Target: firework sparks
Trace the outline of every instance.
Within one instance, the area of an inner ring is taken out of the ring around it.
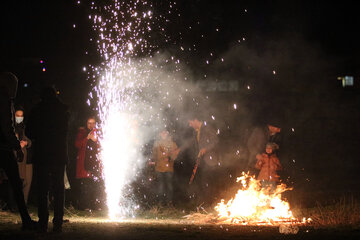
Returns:
[[[100,65],[89,69],[89,75],[96,83],[94,87],[94,98],[97,102],[95,108],[98,112],[100,120],[100,128],[103,134],[99,137],[102,149],[99,155],[102,162],[103,168],[102,172],[105,185],[109,215],[110,219],[117,219],[129,216],[134,216],[134,212],[138,207],[132,200],[130,183],[136,178],[143,162],[141,149],[146,140],[146,136],[139,128],[151,124],[154,132],[155,121],[161,122],[165,119],[160,113],[166,108],[173,107],[167,100],[172,97],[167,91],[162,92],[160,87],[164,87],[165,83],[160,79],[165,77],[155,72],[161,67],[153,55],[157,46],[148,40],[154,29],[160,32],[164,31],[159,22],[164,20],[165,16],[153,16],[152,4],[145,0],[123,1],[113,0],[110,4],[103,6],[97,6],[93,2],[91,8],[94,13],[88,17],[93,21],[93,28],[98,35],[97,42],[97,50],[103,60]],[[170,60],[178,65],[179,61],[174,58]],[[87,100],[89,105],[93,98],[92,93],[89,93],[91,100]],[[178,66],[174,71],[179,71]],[[164,39],[168,39],[164,34]],[[170,74],[167,78],[171,78]]]
[[[101,12],[90,17],[93,21],[93,28],[99,34],[97,42],[98,50],[103,60],[100,66],[93,69],[98,80],[98,84],[95,88],[98,102],[97,107],[100,119],[100,128],[102,129],[100,158],[103,166],[103,175],[107,197],[107,202],[110,218],[114,219],[132,215],[136,206],[130,202],[129,184],[136,174],[141,161],[140,150],[141,145],[138,138],[137,113],[142,106],[138,96],[148,79],[148,71],[146,67],[150,63],[146,61],[135,61],[134,59],[139,53],[144,53],[151,48],[146,40],[146,35],[151,29],[151,22],[149,21],[152,17],[151,5],[145,1],[115,1],[105,6],[92,6],[93,10]]]

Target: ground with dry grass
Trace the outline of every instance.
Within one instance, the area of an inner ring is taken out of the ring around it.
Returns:
[[[19,230],[21,226],[18,215],[13,213],[0,211],[0,239],[100,239],[104,240],[109,239],[215,239],[360,239],[360,217],[359,206],[356,201],[347,201],[343,200],[332,206],[323,206],[319,205],[313,209],[295,210],[294,214],[298,217],[310,217],[314,220],[309,224],[303,225],[298,225],[298,232],[295,234],[281,234],[279,231],[279,226],[244,226],[224,224],[220,224],[214,221],[214,213],[208,208],[206,213],[200,209],[193,211],[189,211],[178,209],[171,207],[163,207],[155,206],[147,210],[139,211],[137,218],[128,219],[120,222],[109,222],[104,212],[92,212],[78,211],[71,207],[67,208],[65,218],[70,221],[64,224],[63,233],[57,234],[51,232],[51,224],[49,224],[49,233],[23,232]],[[35,209],[30,207],[30,212],[34,215]]]

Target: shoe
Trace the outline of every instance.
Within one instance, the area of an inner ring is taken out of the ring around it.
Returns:
[[[31,220],[30,221],[22,224],[22,226],[21,230],[24,231],[34,231],[38,229],[38,222]]]
[[[61,233],[62,231],[62,225],[54,225],[53,228],[53,232],[57,233]]]

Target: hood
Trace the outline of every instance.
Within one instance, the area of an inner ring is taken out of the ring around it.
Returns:
[[[0,74],[0,89],[4,89],[6,91],[10,98],[15,98],[16,96],[17,89],[18,83],[18,79],[13,73],[7,72],[3,72],[1,73]]]

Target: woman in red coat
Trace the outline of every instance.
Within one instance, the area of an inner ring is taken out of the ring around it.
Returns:
[[[75,143],[75,145],[78,150],[76,166],[76,178],[79,179],[80,189],[80,198],[79,209],[94,209],[96,204],[97,194],[98,190],[95,182],[98,180],[100,168],[98,167],[97,152],[98,154],[99,145],[97,136],[96,121],[94,117],[89,117],[86,124],[86,128],[82,127],[79,128]]]

